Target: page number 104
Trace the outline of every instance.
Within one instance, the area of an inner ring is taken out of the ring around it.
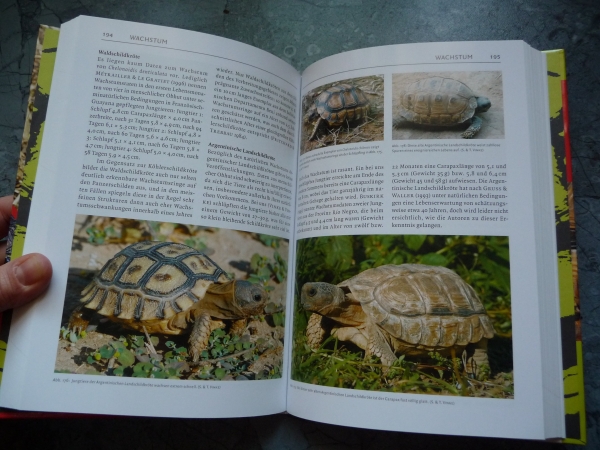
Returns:
[[[104,32],[103,35],[103,37],[113,37],[113,34],[111,33]]]

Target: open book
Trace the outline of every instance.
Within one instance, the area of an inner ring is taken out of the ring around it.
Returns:
[[[474,42],[401,45],[358,50],[325,58],[299,74],[290,65],[261,50],[215,36],[134,23],[82,17],[42,33],[17,191],[12,256],[38,251],[51,258],[55,276],[43,300],[13,313],[0,394],[0,406],[24,410],[177,417],[233,417],[287,412],[308,419],[350,426],[401,431],[535,439],[585,440],[580,340],[576,336],[573,266],[570,238],[568,139],[564,131],[564,60],[561,51],[544,55],[521,42]]]

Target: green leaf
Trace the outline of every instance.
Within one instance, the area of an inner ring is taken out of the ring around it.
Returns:
[[[121,353],[125,352],[127,351],[126,347],[123,342],[119,341],[112,341],[110,345],[117,351]]]
[[[111,346],[107,346],[105,345],[98,350],[98,352],[102,358],[107,359],[111,358],[114,355],[115,351]]]
[[[500,265],[489,259],[482,256],[480,259],[481,266],[483,267],[486,272],[488,272],[501,288],[510,293],[510,272],[509,268]]]
[[[427,254],[422,256],[420,262],[422,264],[430,265],[435,266],[441,266],[445,267],[448,263],[448,261],[446,257],[442,255],[435,253],[429,253]]]
[[[222,368],[216,368],[214,372],[216,378],[220,380],[224,378],[226,374],[226,370]]]
[[[256,253],[251,257],[250,266],[252,270],[252,271],[256,272],[259,268],[261,264],[262,258],[258,253]]]
[[[135,362],[136,361],[135,357],[131,351],[127,350],[126,350],[122,352],[121,352],[117,360],[122,366],[128,367],[132,366]]]
[[[151,363],[147,362],[143,362],[145,363],[140,362],[135,365],[133,371],[134,369],[134,373],[141,373],[143,372],[145,374],[149,372],[154,366]]]
[[[164,379],[168,378],[168,374],[165,371],[161,370],[156,370],[158,371],[152,371],[151,374],[150,378],[160,379]]]
[[[130,340],[132,344],[132,346],[136,347],[145,348],[144,343],[144,338],[143,336],[135,335],[131,335],[130,338]]]
[[[338,237],[322,238],[322,247],[325,257],[325,263],[328,268],[340,271],[346,271],[352,264],[353,251],[352,244],[352,236],[336,236]]]
[[[252,274],[248,277],[248,281],[253,284],[260,284],[262,283],[262,279],[257,275],[256,274]]]
[[[279,312],[272,315],[273,321],[275,326],[284,326],[285,322],[285,315],[283,312]]]
[[[421,248],[426,239],[426,235],[405,235],[404,237],[404,241],[406,245],[410,250],[417,251]]]
[[[269,279],[271,275],[271,271],[270,268],[266,267],[262,267],[257,273],[258,276],[262,278]]]

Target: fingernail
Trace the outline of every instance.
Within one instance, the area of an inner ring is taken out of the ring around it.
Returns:
[[[18,281],[25,286],[31,286],[41,281],[45,277],[46,269],[45,265],[40,262],[39,258],[34,255],[26,255],[15,260],[14,273]]]

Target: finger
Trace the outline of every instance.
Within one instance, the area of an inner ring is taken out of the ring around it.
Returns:
[[[5,237],[8,233],[8,229],[10,222],[13,196],[5,196],[0,198],[0,239]]]
[[[6,255],[6,252],[7,242],[5,241],[1,242],[0,243],[0,265],[4,264]]]
[[[35,253],[23,256],[0,267],[0,312],[4,310],[20,306],[36,298],[44,292],[49,285],[52,274],[52,269],[50,261],[44,256],[40,254]]]

